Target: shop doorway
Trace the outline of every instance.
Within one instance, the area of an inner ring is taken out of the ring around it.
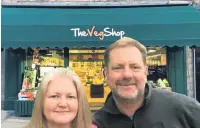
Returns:
[[[200,47],[196,48],[195,52],[196,51],[195,63],[196,61],[196,98],[200,103]]]

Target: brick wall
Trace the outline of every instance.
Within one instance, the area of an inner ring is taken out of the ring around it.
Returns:
[[[194,82],[193,77],[194,79],[193,70],[193,56],[192,49],[188,47],[186,48],[186,52],[187,66],[187,92],[189,97],[195,97]]]

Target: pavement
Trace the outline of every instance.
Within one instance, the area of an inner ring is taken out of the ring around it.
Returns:
[[[1,110],[1,128],[23,128],[27,125],[30,120],[30,117],[22,117],[16,116],[14,115],[14,111],[7,111]]]

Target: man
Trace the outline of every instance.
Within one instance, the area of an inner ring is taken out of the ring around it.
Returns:
[[[105,79],[110,88],[112,93],[109,94],[106,100],[105,104],[99,111],[95,113],[94,117],[94,121],[98,126],[100,128],[200,128],[200,104],[196,100],[177,93],[175,93],[168,91],[160,90],[153,88],[147,84],[147,76],[148,68],[146,64],[146,60],[147,54],[146,48],[136,40],[129,38],[125,37],[115,42],[109,46],[104,55],[105,63],[104,73]]]

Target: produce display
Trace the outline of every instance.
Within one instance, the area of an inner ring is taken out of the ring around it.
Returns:
[[[40,57],[40,65],[43,66],[64,66],[64,60],[62,59],[57,58],[53,57]]]
[[[31,88],[33,89],[29,89],[23,90],[24,89],[20,90],[20,92],[18,94],[18,100],[34,100],[37,92],[37,88]]]
[[[34,96],[36,81],[36,72],[38,72],[34,69],[33,69],[29,68],[31,69],[26,69],[24,72],[24,77],[22,85],[22,88],[18,94],[18,99],[21,100],[34,100]]]
[[[153,88],[162,89],[170,91],[172,91],[172,88],[170,87],[168,82],[167,79],[164,78],[163,80],[159,78],[155,84],[153,81],[148,81],[149,84],[152,85]]]
[[[89,84],[101,84],[105,81],[104,80],[102,73],[102,68],[103,62],[101,61],[87,62],[89,61],[83,62],[85,61],[74,61],[76,62],[70,61],[69,63],[69,67],[73,69],[79,76],[80,77],[82,82],[84,85]]]
[[[32,69],[28,70],[25,70],[24,73],[24,78],[22,88],[25,89],[30,89],[35,87],[36,75],[36,70],[30,70]]]
[[[69,67],[73,69],[79,76],[80,77],[82,82],[84,85],[91,84],[102,84],[104,83],[104,79],[102,73],[102,69],[103,65],[104,55],[103,55],[105,50],[93,50],[89,49],[91,50],[70,50],[69,53]]]
[[[38,49],[34,49],[33,58],[33,63],[44,67],[45,66],[64,66],[64,58],[63,53],[65,53],[61,50],[57,51],[58,50],[44,49],[40,50]]]

